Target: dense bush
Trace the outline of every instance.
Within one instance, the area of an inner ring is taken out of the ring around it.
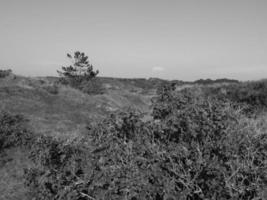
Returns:
[[[259,81],[255,82],[251,82],[240,84],[235,85],[231,85],[227,87],[226,88],[227,93],[226,93],[230,100],[235,101],[241,103],[245,103],[249,105],[254,107],[265,108],[267,107],[267,81]]]
[[[76,194],[75,185],[83,174],[80,164],[81,162],[81,156],[86,157],[82,153],[73,146],[65,144],[61,141],[57,141],[50,137],[40,136],[42,137],[37,138],[33,144],[32,149],[30,153],[30,157],[34,162],[36,166],[35,168],[25,169],[25,184],[32,189],[32,192],[37,199],[74,199],[70,195]]]
[[[15,146],[24,145],[28,144],[31,140],[32,136],[31,132],[27,129],[26,125],[26,121],[24,117],[20,115],[13,115],[2,111],[0,114],[0,151],[6,148],[14,147]]]
[[[27,185],[31,186],[37,197],[41,199],[86,199],[89,197],[96,199],[120,199],[124,197],[145,195],[142,199],[153,199],[156,193],[156,188],[152,191],[148,188],[153,186],[152,182],[149,184],[146,179],[146,174],[139,170],[140,167],[149,172],[142,163],[142,158],[137,157],[139,153],[143,154],[145,149],[151,146],[144,144],[149,142],[142,135],[142,130],[143,124],[136,114],[132,113],[126,113],[116,117],[113,116],[99,124],[90,128],[90,134],[86,136],[85,141],[90,141],[90,149],[84,147],[86,142],[78,144],[79,150],[74,151],[75,145],[70,148],[62,143],[45,138],[41,139],[33,150],[33,160],[40,166],[26,171]],[[135,142],[137,146],[133,146]]]
[[[171,114],[171,113],[174,109],[178,109],[178,107],[172,107],[177,105],[176,102],[178,99],[175,98],[175,84],[169,83],[165,84],[163,84],[158,87],[157,92],[157,96],[153,98],[152,99],[153,109],[152,116],[156,119],[164,118]]]
[[[132,199],[148,199],[159,200],[174,199],[189,200],[197,199],[201,200],[208,199],[264,199],[264,189],[267,185],[266,163],[267,151],[267,133],[257,128],[252,120],[247,118],[231,106],[229,102],[204,95],[203,91],[196,89],[187,89],[176,93],[172,85],[167,85],[158,90],[158,96],[154,101],[154,120],[144,122],[139,114],[132,111],[113,115],[97,125],[88,126],[88,134],[78,142],[66,143],[47,138],[42,138],[33,146],[32,157],[36,164],[36,168],[30,169],[26,172],[27,183],[36,193],[37,199]]]
[[[0,78],[4,78],[8,76],[12,73],[12,70],[8,69],[10,70],[0,70]]]
[[[239,105],[242,105],[246,114],[254,116],[258,114],[259,112],[266,111],[267,105],[267,81],[257,81],[253,82],[246,82],[235,84],[231,84],[218,87],[202,87],[203,92],[208,96],[211,96],[222,99],[225,99]]]
[[[213,97],[209,97],[200,90],[186,89],[179,93],[176,93],[171,88],[166,96],[166,91],[160,94],[156,100],[154,117],[160,120],[159,126],[161,131],[155,135],[163,141],[173,141],[187,151],[180,157],[173,156],[172,160],[180,160],[183,164],[179,167],[175,169],[178,176],[184,176],[188,182],[185,186],[192,189],[188,191],[187,198],[189,195],[193,199],[252,199],[260,196],[263,189],[266,185],[267,178],[265,170],[267,166],[265,159],[267,155],[267,136],[264,132],[260,135],[256,135],[257,130],[251,128],[253,124],[247,125],[250,122],[239,112],[231,106],[231,104],[224,99]],[[168,96],[168,101],[173,103],[166,109],[164,102],[161,102],[162,98]]]
[[[102,94],[104,93],[104,89],[100,80],[100,79],[97,78],[97,77],[89,81],[84,81],[79,84],[76,88],[80,90],[85,93],[90,94]]]

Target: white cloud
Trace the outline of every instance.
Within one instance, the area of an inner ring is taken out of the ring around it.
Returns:
[[[166,70],[162,67],[156,66],[157,67],[153,67],[152,70],[156,72],[160,72]]]

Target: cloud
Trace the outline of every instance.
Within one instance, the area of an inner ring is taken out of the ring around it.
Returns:
[[[166,70],[162,67],[156,66],[157,67],[153,67],[152,70],[156,72],[160,72]]]

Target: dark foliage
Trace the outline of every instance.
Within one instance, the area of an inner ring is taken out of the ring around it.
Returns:
[[[267,107],[267,81],[258,81],[256,82],[250,82],[241,84],[233,85],[226,87],[227,94],[226,92],[226,94],[230,100],[240,103],[245,103],[251,106],[256,107]]]
[[[174,157],[173,160],[180,160],[183,164],[182,171],[177,171],[177,176],[182,176],[183,173],[189,183],[191,191],[186,195],[194,199],[252,199],[260,196],[261,192],[266,185],[267,177],[265,172],[266,166],[264,157],[267,156],[267,150],[262,150],[266,147],[267,141],[267,135],[265,134],[258,136],[251,130],[244,130],[245,122],[239,119],[244,119],[244,117],[232,107],[230,103],[223,99],[208,96],[200,90],[186,89],[179,93],[175,93],[171,88],[166,91],[162,92],[156,100],[154,116],[159,121],[160,132],[156,132],[156,137],[161,139],[164,142],[172,142],[176,143],[185,150],[181,157]],[[164,102],[161,102],[166,96],[171,105],[166,108]],[[255,162],[256,159],[261,162]],[[179,170],[179,168],[174,169]]]
[[[32,136],[31,132],[27,129],[26,123],[27,121],[23,116],[19,115],[13,115],[6,112],[1,112],[0,115],[0,151],[7,148],[23,145],[28,145],[32,138]]]
[[[97,77],[95,76],[99,73],[97,69],[97,71],[93,71],[93,66],[89,63],[88,58],[85,54],[78,51],[76,51],[75,53],[74,51],[74,56],[72,56],[69,54],[67,54],[67,57],[71,59],[73,63],[73,65],[67,66],[63,66],[62,69],[64,71],[58,71],[59,74],[66,78],[70,78],[74,79],[78,82],[84,79],[90,80],[92,78]]]
[[[210,79],[200,79],[193,82],[193,83],[205,85],[219,83],[239,83],[239,81],[234,79],[228,79],[224,78],[222,79],[218,79],[214,80]]]
[[[8,76],[12,73],[12,70],[8,69],[9,70],[0,70],[0,78],[4,78]]]
[[[159,119],[164,118],[171,114],[171,113],[173,110],[174,109],[179,109],[177,108],[173,108],[177,102],[175,101],[179,100],[175,98],[175,84],[171,83],[166,83],[168,84],[163,84],[157,88],[157,95],[156,97],[152,99],[153,107],[153,111],[152,115],[154,118],[155,119]]]
[[[35,140],[30,153],[30,157],[36,165],[36,167],[29,169],[25,169],[25,184],[29,187],[33,189],[32,192],[37,199],[77,199],[71,196],[76,193],[75,188],[75,184],[79,181],[81,176],[83,175],[80,164],[82,159],[81,156],[86,157],[82,153],[73,146],[67,145],[60,141],[55,140],[50,137],[41,136]]]
[[[259,112],[266,111],[267,105],[267,81],[257,81],[253,82],[247,82],[235,84],[232,84],[219,87],[203,87],[202,89],[204,93],[205,91],[205,95],[210,96],[211,96],[222,99],[226,99],[236,104],[241,105],[245,108],[244,112],[249,115],[254,114],[251,116],[253,116]]]

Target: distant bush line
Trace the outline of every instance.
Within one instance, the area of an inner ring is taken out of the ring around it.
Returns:
[[[193,82],[193,83],[198,84],[206,85],[210,84],[221,83],[239,83],[239,81],[234,79],[228,79],[224,78],[222,79],[218,79],[214,80],[210,79],[200,79]]]
[[[218,87],[207,87],[203,89],[205,90],[207,95],[211,95],[216,96],[220,98],[228,99],[229,101],[245,106],[247,106],[246,110],[251,113],[259,111],[266,111],[267,105],[267,83],[266,79],[261,81],[257,81],[240,83],[236,84],[231,84]]]

